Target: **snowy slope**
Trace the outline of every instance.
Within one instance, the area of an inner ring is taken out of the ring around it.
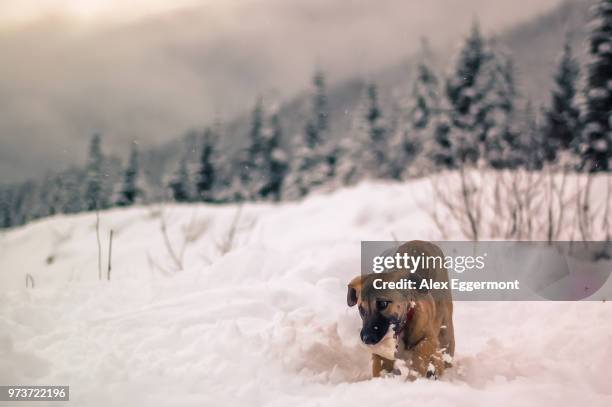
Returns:
[[[369,379],[368,354],[357,338],[361,322],[355,310],[345,307],[346,282],[359,272],[360,240],[440,239],[427,214],[424,180],[407,184],[365,184],[328,195],[314,196],[301,203],[247,205],[239,212],[236,206],[189,205],[112,210],[99,215],[103,270],[107,267],[109,230],[114,229],[111,282],[98,281],[98,252],[95,230],[96,214],[54,217],[0,235],[0,384],[70,384],[72,406],[340,406],[371,405],[394,406],[418,405],[437,406],[508,405],[534,406],[571,405],[612,406],[612,305],[608,303],[455,303],[457,345],[456,367],[437,382],[422,380],[409,384],[398,378]],[[161,218],[168,226],[168,237],[177,258],[184,252],[182,261],[172,260],[161,231]],[[233,222],[237,224],[231,250],[222,255]],[[24,289],[26,272],[34,278],[35,289]]]

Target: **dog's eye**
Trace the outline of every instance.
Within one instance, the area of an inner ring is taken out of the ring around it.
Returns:
[[[377,309],[382,311],[382,310],[386,309],[389,303],[389,301],[382,301],[380,300],[376,302]]]

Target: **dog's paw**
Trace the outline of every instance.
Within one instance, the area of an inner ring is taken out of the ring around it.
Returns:
[[[384,369],[382,371],[381,369],[380,376],[382,378],[386,378],[391,377],[393,376],[393,372],[390,372]]]
[[[406,380],[413,382],[417,380],[420,376],[418,371],[416,370],[410,369],[406,377]]]
[[[444,363],[445,368],[451,368],[453,365],[453,357],[449,354],[445,352],[443,352],[442,355],[442,359]]]
[[[430,362],[427,368],[426,377],[426,378],[436,380],[438,379],[438,375],[437,377],[435,366],[431,363]]]
[[[399,376],[401,375],[401,371],[399,369],[395,368],[391,371],[388,371],[383,369],[380,374],[380,377],[390,377]]]

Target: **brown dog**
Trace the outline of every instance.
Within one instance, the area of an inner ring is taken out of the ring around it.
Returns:
[[[348,284],[347,301],[348,306],[358,305],[363,324],[361,332],[361,340],[367,345],[371,346],[373,363],[372,372],[374,377],[379,377],[382,371],[393,372],[394,358],[404,360],[410,369],[409,379],[418,375],[428,377],[439,377],[450,363],[454,354],[455,342],[452,315],[453,307],[450,289],[446,288],[434,290],[423,288],[422,281],[444,283],[448,283],[448,272],[441,264],[430,264],[429,267],[419,267],[414,273],[404,270],[395,270],[390,272],[356,277]],[[397,253],[419,256],[444,257],[442,251],[434,244],[422,241],[411,241],[400,246]],[[381,289],[382,282],[393,283],[411,280],[417,289]],[[391,346],[395,346],[395,353],[389,351],[390,332],[393,333]]]

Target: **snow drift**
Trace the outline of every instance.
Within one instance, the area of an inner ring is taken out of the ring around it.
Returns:
[[[437,381],[420,379],[411,384],[398,378],[369,379],[369,354],[359,340],[360,320],[355,310],[345,307],[346,282],[359,272],[360,240],[439,239],[436,228],[428,216],[425,180],[403,184],[365,184],[328,195],[313,196],[301,203],[251,204],[244,206],[174,205],[111,210],[99,214],[100,258],[96,234],[96,214],[58,216],[2,233],[0,242],[0,384],[70,385],[72,406],[327,406],[382,405],[386,406],[563,405],[612,406],[612,324],[612,305],[608,302],[558,303],[455,303],[455,321],[457,342],[456,365]],[[113,230],[111,281],[106,281],[109,231]],[[26,275],[35,285],[25,289]],[[99,260],[104,279],[99,281]]]

